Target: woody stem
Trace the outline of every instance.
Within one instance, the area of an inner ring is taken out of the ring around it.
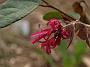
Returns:
[[[61,16],[67,19],[69,20],[67,21],[75,21],[77,19],[73,18],[65,13],[59,9],[48,3],[47,1],[43,0],[42,1],[47,5],[38,5],[43,7],[47,7],[57,10],[59,12],[61,13],[59,14],[63,15]]]

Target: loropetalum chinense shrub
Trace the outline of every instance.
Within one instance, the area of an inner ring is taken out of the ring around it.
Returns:
[[[40,45],[39,45],[42,50],[43,50],[48,54],[50,54],[52,49],[58,46],[60,43],[62,39],[67,39],[68,37],[68,33],[63,26],[59,20],[55,19],[51,19],[48,23],[47,26],[49,26],[49,28],[44,29],[39,32],[37,32],[31,35],[32,41],[33,44],[37,42],[40,42]]]

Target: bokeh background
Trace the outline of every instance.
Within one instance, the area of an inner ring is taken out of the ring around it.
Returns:
[[[19,21],[7,27],[0,29],[0,67],[90,67],[90,49],[87,47],[85,42],[76,37],[75,38],[73,41],[73,42],[69,48],[67,49],[66,50],[67,42],[64,40],[62,41],[59,47],[58,47],[52,51],[51,55],[48,55],[44,52],[43,52],[38,48],[34,45],[31,44],[31,42],[30,37],[32,33],[37,31],[40,30],[38,26],[40,23],[42,26],[42,27],[48,22],[42,19],[44,18],[42,18],[45,13],[52,11],[54,11],[54,10],[50,8],[46,8],[42,7],[39,6],[36,10],[34,10],[31,14]],[[54,6],[58,8],[64,12],[67,13],[73,12],[72,4],[76,1],[80,1],[78,0],[45,0]],[[87,3],[89,7],[90,0],[85,0]],[[0,3],[2,3],[6,0],[0,0]]]

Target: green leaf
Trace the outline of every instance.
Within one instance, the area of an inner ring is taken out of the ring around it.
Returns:
[[[68,15],[78,20],[80,19],[80,14],[79,14],[75,12],[72,12],[68,13]]]
[[[59,47],[58,48],[58,49],[61,54],[63,58],[69,58],[70,57],[69,53],[67,49],[67,45],[65,41],[66,40],[62,40],[60,43]]]
[[[2,4],[0,4],[0,28],[2,28],[11,24],[19,20],[27,15],[33,11],[41,2],[41,0],[7,0]]]
[[[76,61],[75,57],[71,54],[69,52],[67,48],[67,44],[66,44],[65,40],[62,40],[59,47],[59,52],[60,50],[63,60],[63,67],[77,67],[75,65]]]
[[[72,55],[73,56],[69,55],[68,57],[64,57],[63,60],[63,67],[76,67],[76,66],[75,63],[76,65],[76,60],[74,56]]]
[[[78,40],[75,44],[74,49],[75,47],[75,56],[78,60],[82,58],[81,57],[84,53],[86,48],[86,44],[85,41],[81,40]]]
[[[62,18],[59,12],[57,11],[52,11],[47,13],[43,16],[44,21],[45,20],[49,20],[54,18],[58,19],[62,19]]]

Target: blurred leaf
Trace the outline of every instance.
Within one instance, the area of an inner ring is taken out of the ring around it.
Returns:
[[[6,3],[0,4],[0,26],[1,28],[9,25],[19,20],[27,15],[31,12],[40,4],[41,0],[7,0],[4,2]]]
[[[75,67],[76,60],[74,56],[68,52],[67,45],[65,41],[63,39],[60,44],[59,49],[61,53],[63,60],[63,67]]]
[[[82,55],[83,55],[85,51],[86,45],[85,41],[81,40],[77,40],[74,47],[75,48],[75,52],[71,54],[66,47],[67,47],[66,43],[63,39],[60,44],[59,49],[61,53],[63,60],[63,67],[77,67],[81,62]]]
[[[67,56],[67,46],[65,41],[63,40],[62,40],[59,46],[59,49],[63,56]]]
[[[77,42],[76,42],[74,47],[75,49],[75,56],[77,60],[78,58],[78,62],[80,58],[81,60],[81,57],[84,53],[86,48],[86,44],[85,41],[81,40],[77,40]]]
[[[57,11],[54,11],[46,13],[43,17],[44,20],[49,20],[53,18],[59,19],[63,19],[62,18],[59,12]]]
[[[80,19],[80,14],[79,14],[75,12],[70,12],[68,15],[78,20]]]
[[[75,57],[70,55],[71,56],[65,57],[63,59],[63,67],[76,67],[75,63],[76,65],[76,61]]]
[[[75,49],[74,55],[76,60],[79,60],[75,62],[77,63],[76,64],[77,66],[81,64],[79,63],[82,63],[82,57],[84,53],[86,48],[86,44],[84,40],[78,39],[80,40],[77,40],[74,47]]]

